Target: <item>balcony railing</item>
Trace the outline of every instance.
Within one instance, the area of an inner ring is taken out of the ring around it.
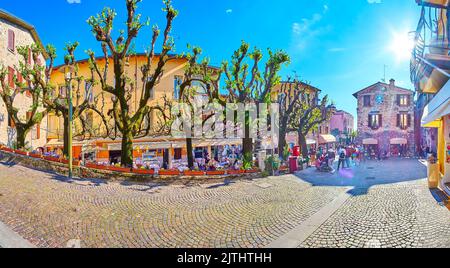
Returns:
[[[427,55],[431,54],[449,56],[450,41],[449,32],[449,21],[447,20],[448,10],[448,6],[432,5],[423,1],[421,1],[422,8],[421,15],[416,31],[414,33],[414,38],[415,46],[412,52],[411,65],[411,80],[415,85],[417,90],[419,90],[419,82],[426,76],[428,67],[435,68],[439,66],[433,66],[430,62],[426,60]]]

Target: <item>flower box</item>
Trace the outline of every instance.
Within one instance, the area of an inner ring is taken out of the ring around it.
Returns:
[[[154,175],[155,173],[155,171],[151,169],[134,169],[133,168],[132,173],[144,175]]]
[[[223,170],[221,171],[207,171],[206,174],[212,176],[214,176],[225,175],[225,171]]]
[[[178,176],[180,175],[180,171],[176,170],[159,170],[158,174],[162,176]]]
[[[60,159],[55,157],[48,156],[44,156],[44,159],[48,161],[55,162],[60,162]]]
[[[246,170],[245,173],[250,174],[258,173],[261,172],[257,169],[253,169],[251,170]]]
[[[246,172],[243,170],[228,170],[225,172],[229,175],[234,175],[243,174]]]
[[[110,166],[106,168],[110,171],[124,173],[129,173],[131,172],[131,168],[118,167]]]
[[[184,175],[187,176],[204,176],[205,174],[205,172],[203,171],[196,171],[186,170],[185,172],[184,170]]]
[[[8,152],[13,152],[14,150],[10,148],[4,147],[0,150],[2,150]]]
[[[86,163],[86,168],[94,169],[105,170],[107,169],[107,166],[95,164],[93,163]]]
[[[25,156],[28,156],[28,152],[26,152],[19,150],[14,150],[14,153]]]
[[[29,156],[33,158],[38,158],[38,159],[42,158],[42,155],[40,154],[34,154],[30,153]]]

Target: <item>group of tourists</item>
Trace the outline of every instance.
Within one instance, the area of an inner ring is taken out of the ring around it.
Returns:
[[[364,161],[365,157],[365,150],[363,146],[353,144],[348,146],[340,146],[336,149],[329,149],[327,150],[321,147],[319,148],[317,152],[315,165],[318,170],[324,172],[335,172],[334,165],[337,160],[337,170],[345,169],[349,169],[353,166],[360,165]]]

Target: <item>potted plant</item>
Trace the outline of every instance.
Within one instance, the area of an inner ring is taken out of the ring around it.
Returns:
[[[228,170],[225,172],[229,175],[233,175],[244,174],[245,172],[245,170]]]
[[[225,171],[223,170],[216,170],[214,171],[207,171],[206,174],[212,176],[225,175]]]
[[[204,171],[196,170],[186,170],[185,172],[184,170],[184,175],[187,176],[204,176],[205,174],[205,172]]]
[[[152,169],[139,168],[137,169],[133,169],[132,172],[136,174],[147,175],[154,175],[155,173],[156,172]]]
[[[60,159],[56,157],[50,156],[44,156],[44,159],[51,162],[60,162]]]
[[[178,176],[180,175],[180,171],[178,170],[167,170],[161,169],[160,171],[159,169],[158,175],[163,176]]]
[[[28,152],[23,151],[19,150],[14,150],[14,153],[25,156],[28,156]]]

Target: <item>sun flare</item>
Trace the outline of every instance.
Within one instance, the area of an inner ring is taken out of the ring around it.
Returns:
[[[402,61],[409,60],[411,56],[411,53],[414,47],[414,42],[407,33],[394,33],[392,39],[392,41],[389,47],[389,49],[395,56],[397,60],[398,61]]]

